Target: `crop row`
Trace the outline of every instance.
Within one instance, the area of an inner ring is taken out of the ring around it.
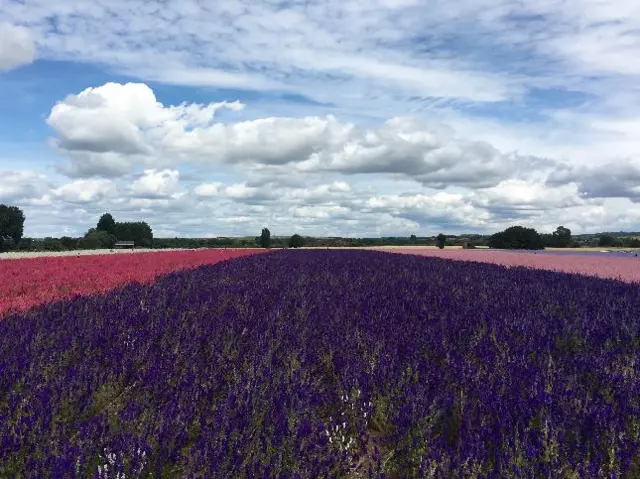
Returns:
[[[0,325],[0,478],[21,472],[34,477],[333,477],[612,477],[640,475],[640,382],[638,374],[640,289],[637,285],[574,275],[370,251],[282,251],[171,274],[150,285],[130,285],[100,296],[74,298],[6,318]]]
[[[263,250],[215,250],[209,250],[142,253],[119,255],[98,255],[71,257],[47,257],[5,260],[0,262],[0,317],[10,312],[24,311],[35,306],[75,295],[85,295],[95,293],[102,293],[132,282],[148,283],[162,275],[173,271],[190,268],[256,253]]]
[[[547,251],[543,252],[492,250],[459,250],[448,249],[442,250],[422,248],[400,249],[387,250],[395,253],[408,254],[462,261],[474,261],[501,265],[511,267],[523,267],[551,271],[580,274],[602,278],[615,279],[627,282],[640,283],[640,258],[632,255],[625,257],[594,253],[568,253]]]

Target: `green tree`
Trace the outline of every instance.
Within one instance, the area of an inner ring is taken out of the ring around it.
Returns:
[[[491,248],[506,249],[526,249],[535,250],[544,249],[544,242],[542,237],[535,229],[518,226],[512,226],[501,232],[492,235],[489,239],[488,244]]]
[[[100,231],[92,227],[85,235],[84,237],[78,240],[77,246],[81,249],[111,249],[116,241],[116,237],[104,231]]]
[[[289,247],[295,248],[299,248],[304,246],[304,240],[300,235],[296,234],[293,234],[289,240]]]
[[[46,237],[43,242],[42,246],[45,251],[55,252],[64,250],[64,247],[60,240],[56,238],[50,237]]]
[[[443,249],[445,248],[447,238],[444,234],[440,233],[436,238],[436,244],[438,248]]]
[[[613,235],[600,235],[598,239],[598,246],[603,247],[611,247],[616,245],[616,239]]]
[[[64,236],[60,238],[60,242],[65,250],[75,250],[77,247],[78,243],[78,239],[66,236]]]
[[[269,249],[271,245],[271,235],[269,229],[265,227],[261,230],[261,235],[258,242],[260,247]]]
[[[633,248],[640,248],[640,239],[636,238],[631,238],[628,243],[628,247]]]
[[[145,222],[119,222],[115,224],[115,236],[118,241],[134,241],[135,246],[150,247],[153,245],[153,233],[151,227]]]
[[[551,235],[544,235],[545,246],[557,247],[562,248],[570,247],[573,243],[572,235],[571,230],[563,226],[559,226]]]
[[[97,224],[96,230],[100,231],[104,231],[115,236],[116,232],[116,223],[113,217],[110,213],[104,213],[100,218]]]
[[[24,232],[24,226],[25,216],[21,209],[15,206],[9,206],[2,204],[0,206],[0,250],[8,250],[19,244]]]
[[[417,238],[415,234],[413,234],[410,236],[409,243],[413,245],[417,243]]]

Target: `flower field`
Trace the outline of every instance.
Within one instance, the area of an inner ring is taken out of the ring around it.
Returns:
[[[0,320],[0,477],[264,477],[638,477],[640,473],[640,364],[640,286],[618,281],[528,269],[372,251],[277,251],[172,273],[152,283],[127,285],[103,294],[70,298]]]
[[[624,257],[598,253],[584,253],[576,252],[566,253],[559,251],[544,251],[540,252],[493,250],[431,249],[410,248],[406,249],[399,248],[387,250],[396,253],[417,255],[463,261],[475,261],[501,265],[511,267],[523,267],[580,274],[605,278],[617,279],[628,282],[640,283],[640,257],[630,255]]]
[[[0,261],[0,317],[10,312],[24,311],[31,307],[78,294],[82,295],[105,292],[122,285],[134,282],[149,283],[161,275],[178,270],[196,267],[263,251],[259,250],[240,249],[242,250],[215,250],[181,251],[107,255],[48,257],[4,260]]]

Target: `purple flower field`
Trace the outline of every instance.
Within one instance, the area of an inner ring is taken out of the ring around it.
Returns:
[[[640,314],[640,287],[636,284],[553,272],[371,251],[277,251],[168,275],[151,285],[129,285],[104,295],[69,299],[0,321],[0,477],[511,477],[638,477],[640,473]]]

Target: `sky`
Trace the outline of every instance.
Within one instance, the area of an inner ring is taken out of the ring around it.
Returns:
[[[549,232],[562,224],[575,232],[640,231],[640,3],[617,0],[541,0],[527,3],[502,0],[367,0],[241,0],[237,1],[171,0],[3,0],[0,4],[0,203],[19,206],[26,213],[25,235],[33,237],[82,235],[108,211],[119,221],[148,221],[157,237],[203,237],[257,235],[265,225],[273,235],[384,236],[490,233],[518,224]]]

